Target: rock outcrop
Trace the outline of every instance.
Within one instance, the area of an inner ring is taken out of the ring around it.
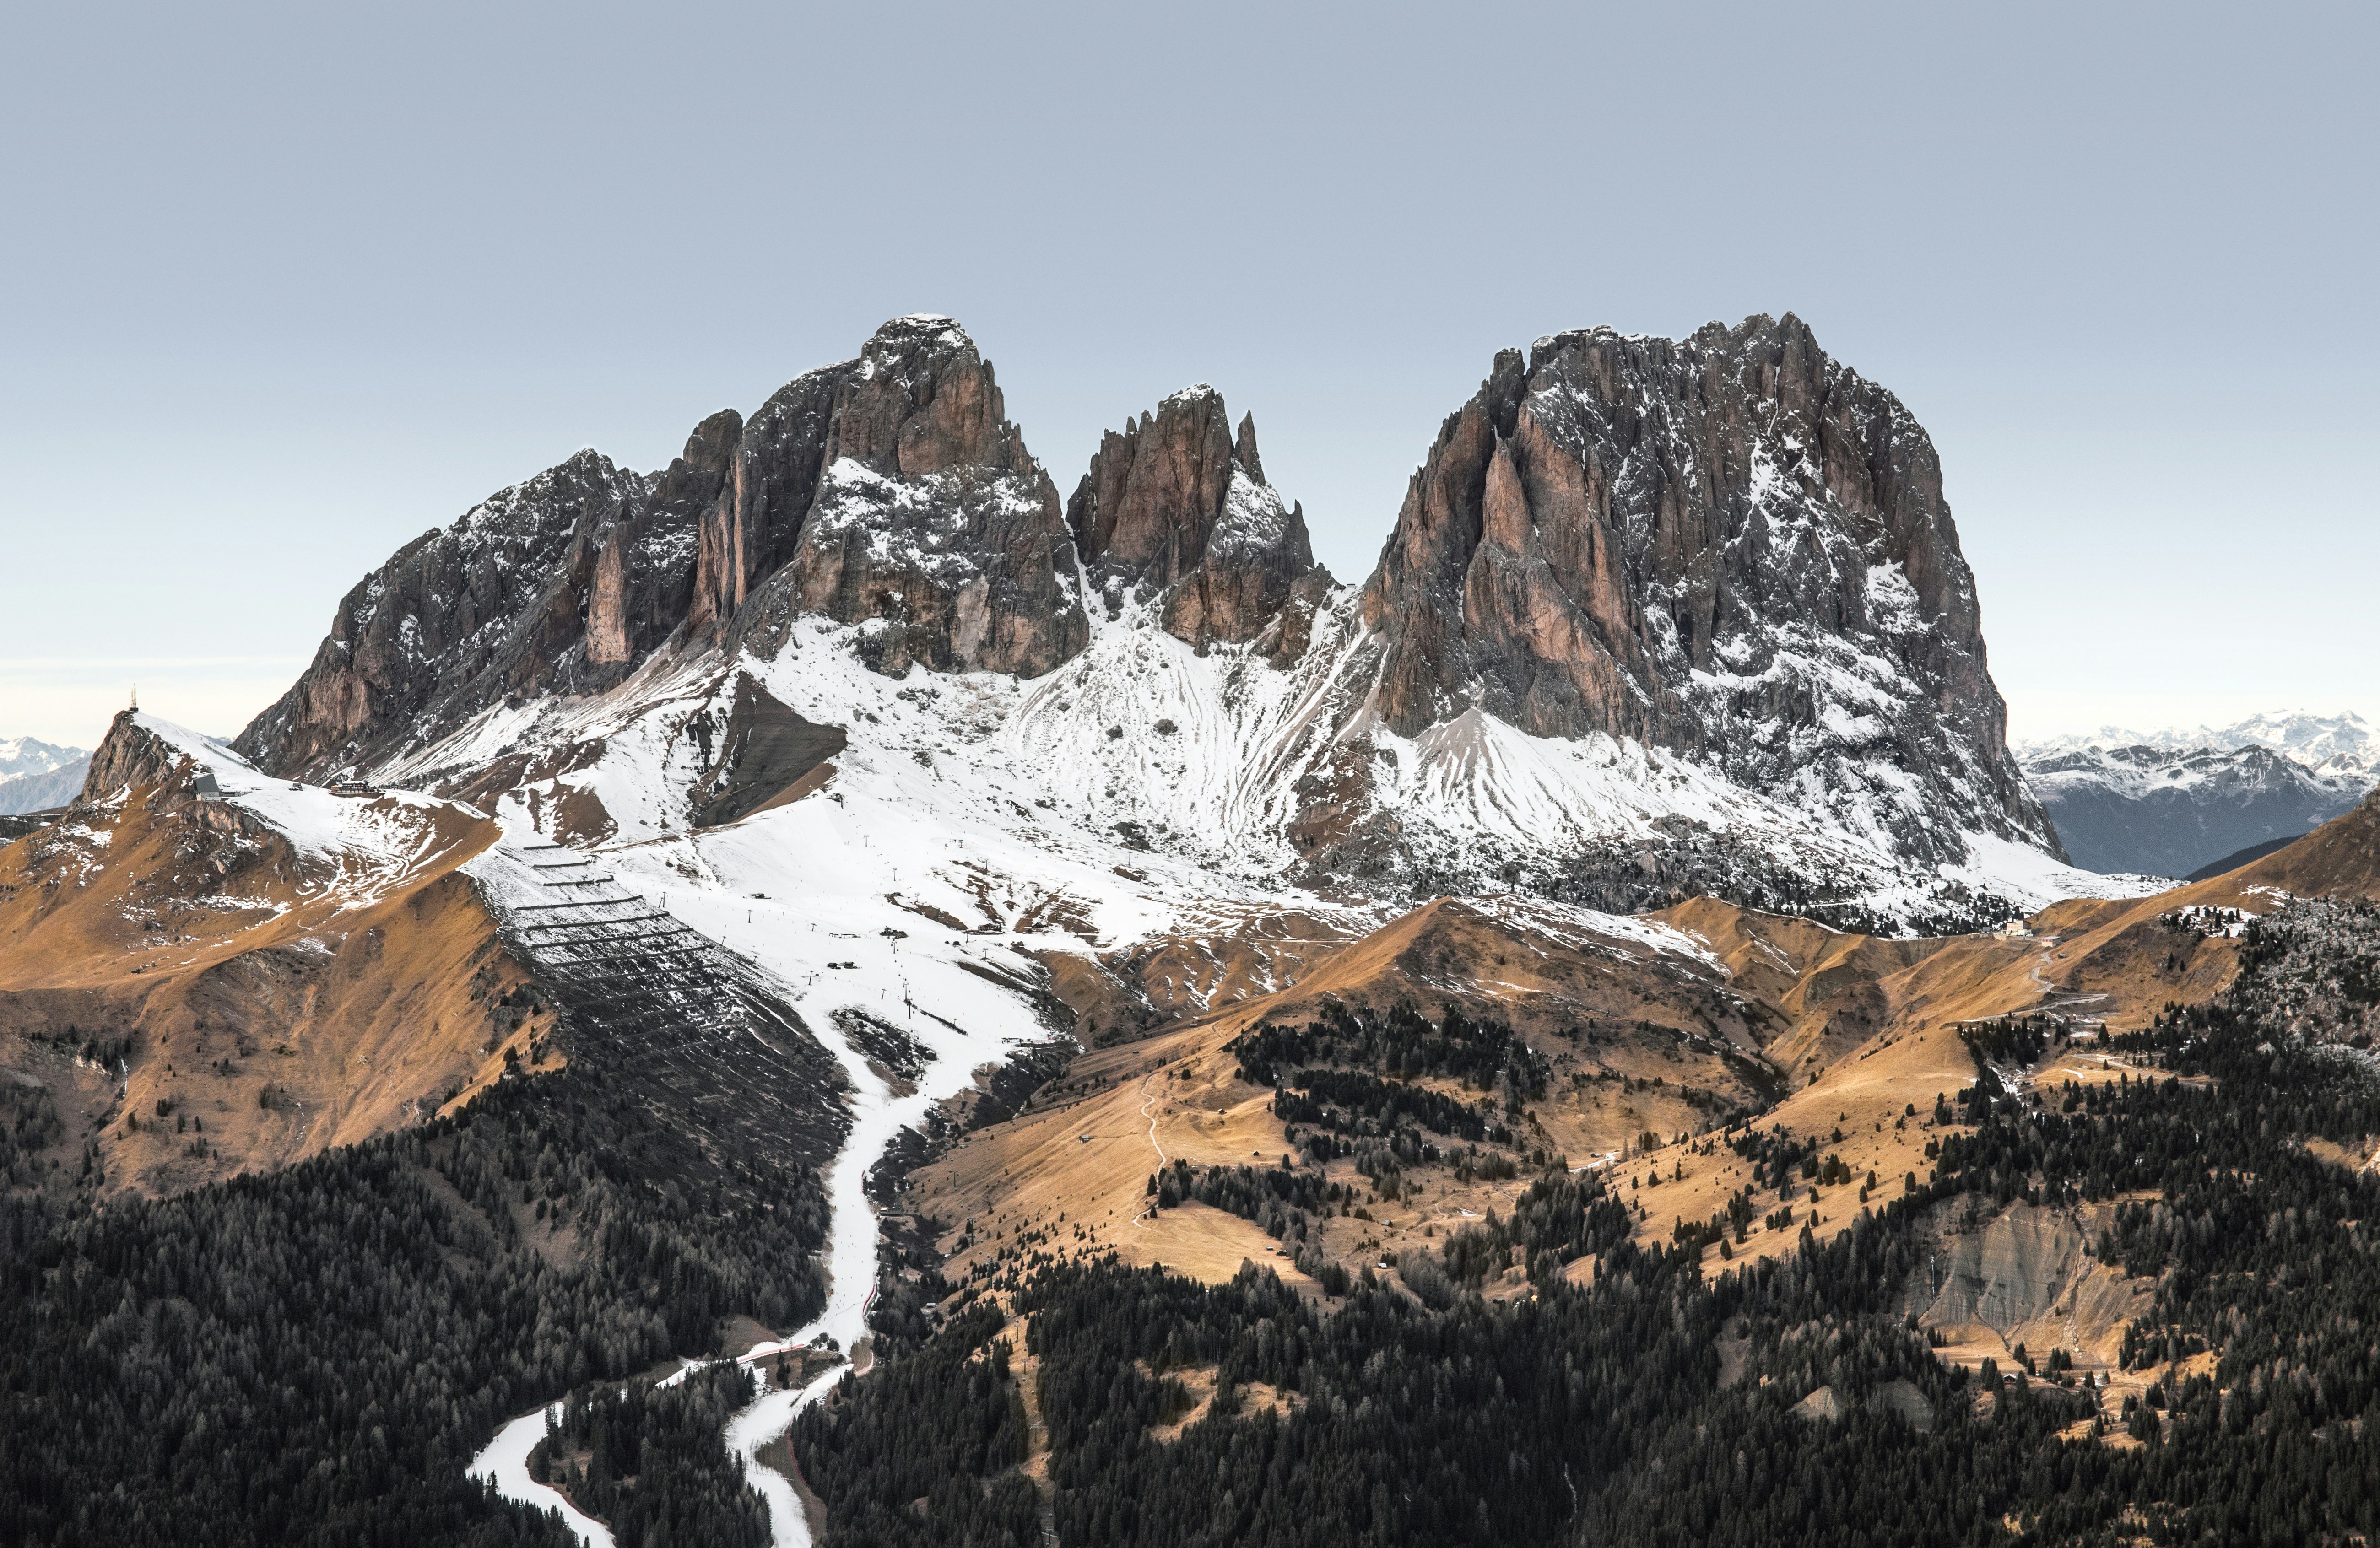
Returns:
[[[1305,617],[1330,579],[1315,563],[1301,506],[1286,504],[1265,480],[1252,416],[1244,417],[1234,435],[1221,394],[1202,383],[1172,395],[1118,431],[1109,431],[1066,509],[1067,523],[1087,571],[1112,616],[1135,591],[1152,600],[1167,631],[1202,649],[1215,643],[1246,644],[1272,628],[1303,592]],[[1280,659],[1303,649],[1305,633],[1298,629],[1277,640],[1272,653]]]
[[[362,768],[437,739],[498,702],[611,688],[659,650],[758,639],[773,645],[793,611],[820,612],[845,623],[879,622],[869,639],[872,663],[895,675],[915,660],[933,669],[1043,672],[1082,647],[1087,623],[1060,577],[1074,565],[1056,490],[1008,420],[991,367],[950,319],[911,316],[885,323],[855,359],[812,371],[787,384],[748,418],[724,410],[698,424],[669,469],[643,476],[587,450],[409,544],[346,595],[308,671],[235,743],[261,767],[281,774]]]
[[[1007,417],[992,369],[960,326],[947,318],[918,316],[884,324],[835,388],[816,489],[792,553],[768,584],[776,621],[800,611],[879,626],[868,640],[872,666],[897,676],[915,662],[935,670],[981,670],[1038,676],[1065,659],[1087,639],[1087,623],[1059,575],[1073,561],[1055,488]]]
[[[706,767],[691,793],[693,819],[698,828],[733,822],[788,798],[822,772],[832,772],[829,760],[847,745],[847,734],[842,728],[811,723],[772,696],[747,673],[738,675],[732,705],[722,725],[714,723],[708,711],[699,713],[686,729],[704,747]]]
[[[1962,829],[2054,849],[2056,840],[2005,748],[2005,707],[1988,675],[1973,578],[1960,550],[1931,441],[1895,397],[1829,359],[1791,315],[1706,327],[1682,343],[1586,330],[1539,339],[1528,356],[1503,351],[1476,395],[1445,423],[1408,494],[1364,599],[1365,619],[1385,641],[1377,707],[1389,727],[1408,737],[1475,707],[1544,737],[1606,732],[1694,756],[1746,787],[1815,804],[1914,859],[1963,860]]]
[[[234,744],[242,755],[272,772],[323,771],[364,765],[405,744],[428,740],[506,697],[591,689],[624,676],[636,649],[666,623],[692,556],[683,535],[641,518],[651,481],[586,450],[533,478],[495,494],[444,530],[432,531],[408,544],[343,599],[313,661],[290,690],[247,728]],[[611,660],[589,660],[587,607],[600,574],[608,574],[601,636]]]

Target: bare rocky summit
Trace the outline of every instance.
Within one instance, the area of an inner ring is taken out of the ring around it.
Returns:
[[[314,661],[289,692],[247,729],[235,745],[261,765],[296,773],[359,768],[446,732],[494,704],[552,694],[589,694],[613,686],[657,652],[747,642],[772,650],[796,611],[879,625],[870,641],[880,669],[897,675],[914,660],[932,669],[1045,672],[1083,645],[1083,612],[1063,583],[1070,539],[1054,487],[1006,417],[991,367],[949,319],[911,316],[884,324],[854,360],[811,371],[782,389],[747,420],[730,409],[703,420],[666,471],[638,475],[587,450],[409,544],[344,599]]]
[[[329,635],[297,683],[244,731],[235,745],[243,755],[281,773],[357,767],[411,738],[451,727],[492,704],[551,693],[590,691],[625,676],[625,662],[589,662],[585,646],[587,602],[602,547],[629,529],[650,483],[593,451],[583,451],[559,466],[491,497],[451,526],[410,542],[341,599]],[[640,573],[669,567],[666,551],[636,560]]]
[[[1301,505],[1287,504],[1267,482],[1257,451],[1253,416],[1245,416],[1233,433],[1222,395],[1202,384],[1175,394],[1117,431],[1108,431],[1065,512],[1077,552],[1111,614],[1121,612],[1127,594],[1145,592],[1155,600],[1167,631],[1202,649],[1214,643],[1247,644],[1272,627],[1296,597],[1305,617],[1330,587],[1329,575],[1315,563]],[[1303,647],[1305,634],[1294,631],[1273,645],[1276,657],[1294,656]]]
[[[1989,677],[1973,576],[1960,549],[1931,441],[1896,397],[1828,357],[1799,319],[1708,325],[1682,343],[1585,330],[1539,339],[1527,357],[1505,350],[1474,398],[1446,421],[1407,495],[1364,599],[1365,618],[1385,640],[1378,708],[1405,736],[1476,708],[1542,737],[1603,732],[1693,755],[1748,788],[1877,816],[1895,849],[1922,860],[1961,859],[1960,829],[1998,834],[2055,852],[2056,839],[2006,751],[2004,705]]]
[[[812,611],[843,623],[878,623],[870,643],[873,665],[896,676],[916,662],[936,671],[990,671],[1032,675],[1048,671],[1081,647],[1087,633],[1079,605],[1061,582],[1069,540],[1054,487],[1006,416],[992,369],[956,323],[939,317],[910,317],[887,323],[869,340],[856,366],[832,369],[833,393],[818,423],[823,437],[814,456],[805,442],[786,462],[794,475],[817,466],[815,480],[796,500],[797,478],[782,480],[786,495],[751,517],[738,505],[722,528],[721,548],[731,554],[789,552],[782,568],[703,595],[734,633],[756,627],[772,649],[789,616]]]

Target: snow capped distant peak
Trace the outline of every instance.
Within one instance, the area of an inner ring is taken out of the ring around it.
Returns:
[[[0,738],[0,779],[24,775],[41,775],[62,768],[88,756],[82,749],[52,744],[30,736],[21,735],[11,738]]]
[[[2362,747],[2329,737],[2337,724],[2307,716],[2269,716],[2222,730],[2143,734],[2114,730],[2026,745],[2019,756],[2025,779],[2049,811],[2070,853],[2080,863],[2100,870],[2155,870],[2180,877],[2252,845],[2301,834],[2351,807],[2374,781],[2371,768],[2358,762]],[[2330,755],[2320,764],[2305,761],[2313,751]],[[2303,734],[2309,721],[2319,722],[2314,735]]]
[[[2326,715],[2302,709],[2263,712],[2225,727],[2168,728],[2143,732],[2107,725],[2093,732],[2069,733],[2021,742],[2014,749],[2026,767],[2058,756],[2085,750],[2146,747],[2171,754],[2199,749],[2267,748],[2325,776],[2380,775],[2380,739],[2362,718],[2350,711]]]

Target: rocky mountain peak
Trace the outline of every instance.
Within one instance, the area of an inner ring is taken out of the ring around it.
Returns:
[[[948,318],[920,314],[883,323],[864,346],[856,368],[844,379],[835,405],[829,461],[848,456],[886,478],[918,478],[962,468],[995,469],[1018,475],[1038,472],[1014,426],[1007,421],[993,370],[961,326]]]
[[[1827,357],[1805,325],[1791,315],[1706,326],[1685,342],[1621,335],[1605,327],[1558,333],[1499,355],[1477,393],[1446,421],[1410,488],[1362,606],[1385,643],[1377,708],[1390,727],[1407,736],[1476,707],[1539,736],[1610,732],[1712,760],[1729,778],[1761,792],[1815,790],[1836,816],[1878,825],[1890,846],[1925,859],[1963,859],[1960,830],[2056,844],[2005,748],[2005,708],[1988,676],[1972,576],[1960,550],[1931,441],[1896,398]]]
[[[855,578],[846,587],[841,565],[804,540],[813,510],[830,481],[847,490],[869,478],[898,482],[959,476],[973,488],[1003,478],[1047,483],[1005,412],[993,370],[961,327],[947,318],[916,314],[886,322],[868,339],[857,359],[808,373],[775,394],[745,427],[701,519],[689,628],[710,638],[724,635],[761,582],[799,561],[806,577],[796,588],[819,599],[808,605],[848,622],[885,615],[881,607],[895,587]],[[947,659],[948,652],[929,648],[925,659]],[[860,575],[877,573],[863,554]]]
[[[1202,382],[1167,397],[1156,408],[1107,433],[1066,509],[1067,524],[1087,573],[1112,613],[1135,592],[1156,601],[1168,632],[1198,647],[1255,640],[1280,619],[1302,583],[1310,592],[1328,586],[1328,575],[1314,562],[1301,506],[1287,505],[1264,478],[1252,414],[1233,432],[1222,394]],[[1276,642],[1275,658],[1302,649],[1303,631],[1291,631],[1294,637]]]
[[[673,554],[680,577],[692,549],[675,533],[641,520],[652,481],[584,450],[551,469],[488,498],[443,530],[433,530],[407,544],[344,597],[313,661],[292,688],[249,726],[234,744],[242,755],[274,771],[344,768],[368,761],[398,743],[431,736],[490,705],[512,698],[600,686],[625,673],[625,660],[589,662],[587,599],[607,548],[627,547],[637,562],[616,561],[603,636],[623,650],[668,632]]]
[[[1823,835],[1832,893],[1859,893],[1868,853],[1927,897],[1947,866],[1981,879],[1998,843],[2054,853],[2055,838],[2008,756],[1974,599],[1930,441],[1895,398],[1828,358],[1799,319],[1756,317],[1673,341],[1582,328],[1498,353],[1477,392],[1440,427],[1365,588],[1333,597],[1298,508],[1269,484],[1254,423],[1203,382],[1170,396],[1111,431],[1065,503],[1006,414],[993,368],[955,321],[920,315],[886,322],[852,358],[799,376],[747,417],[724,410],[698,424],[667,470],[638,475],[585,453],[406,548],[348,597],[312,669],[239,743],[259,766],[284,773],[384,766],[497,791],[603,756],[585,734],[517,756],[451,733],[513,701],[611,691],[654,656],[786,666],[769,690],[812,726],[848,727],[833,702],[803,697],[790,655],[824,635],[873,671],[1075,672],[1015,736],[1138,762],[1112,771],[1121,820],[1139,823],[1190,767],[1228,768],[1261,744],[1265,799],[1215,830],[1321,882],[1399,877],[1416,890],[1475,874],[1602,899],[1665,865],[1665,897],[1765,866],[1762,897],[1791,901],[1811,867],[1760,835],[1782,823]],[[1269,677],[1220,662],[1228,687],[1188,692],[1204,667],[1135,628],[1094,629],[1094,608],[1109,623],[1151,623],[1206,655],[1227,645],[1288,671]],[[1119,734],[1148,700],[1148,671],[1182,682],[1145,743]],[[1209,766],[1188,758],[1190,725],[1218,738]]]
[[[85,804],[103,802],[121,791],[164,783],[188,756],[141,723],[137,710],[118,710],[98,747],[93,751],[79,798]]]
[[[739,625],[738,641],[773,651],[797,612],[816,612],[843,623],[878,624],[867,638],[870,664],[895,676],[916,662],[935,670],[984,670],[1035,676],[1079,650],[1088,632],[1081,609],[1059,580],[1071,543],[1054,486],[1006,417],[993,370],[956,322],[915,315],[887,323],[872,337],[856,366],[842,372],[825,417],[820,470],[794,553]]]

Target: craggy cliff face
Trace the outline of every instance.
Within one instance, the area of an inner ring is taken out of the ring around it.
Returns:
[[[235,744],[243,755],[279,773],[346,768],[457,724],[470,714],[509,697],[591,689],[625,676],[628,659],[683,616],[691,536],[648,516],[650,481],[588,451],[481,503],[450,527],[415,539],[346,596],[312,664],[286,694],[249,726]],[[675,466],[659,482],[666,488],[680,472]]]
[[[1574,736],[1597,730],[1698,756],[1748,788],[1880,815],[1893,846],[1915,856],[1959,858],[1951,827],[2055,844],[2005,748],[2005,707],[1988,675],[1973,578],[1958,546],[1931,441],[1895,397],[1826,357],[1792,316],[1704,329],[1682,344],[1589,330],[1540,339],[1527,358],[1504,351],[1476,395],[1447,421],[1410,489],[1363,602],[1385,646],[1377,707],[1390,726],[1407,736],[1475,707],[1541,736]]]
[[[820,613],[844,623],[881,621],[871,640],[872,665],[896,676],[914,662],[940,671],[984,670],[1032,676],[1049,671],[1081,647],[1087,635],[1082,612],[1059,579],[1072,557],[1055,489],[1007,418],[992,370],[962,330],[944,318],[906,318],[885,325],[868,343],[856,367],[843,369],[826,420],[820,475],[787,563],[770,582],[769,616],[779,627],[791,611]]]
[[[1120,611],[1126,592],[1139,591],[1159,603],[1164,628],[1195,646],[1249,643],[1271,626],[1303,587],[1305,616],[1330,582],[1315,563],[1301,506],[1287,505],[1265,480],[1251,415],[1232,433],[1222,395],[1203,384],[1173,395],[1119,431],[1109,431],[1068,505],[1067,521],[1087,570],[1111,611]],[[1300,636],[1293,632],[1269,652],[1277,657],[1295,655]]]
[[[881,621],[870,642],[879,670],[987,670],[1036,675],[1081,647],[1087,625],[1060,575],[1072,571],[1071,541],[1053,487],[1006,417],[991,368],[948,319],[911,317],[884,324],[855,360],[807,373],[746,419],[730,409],[703,421],[670,468],[653,477],[621,470],[591,451],[492,498],[450,527],[418,538],[347,595],[309,671],[236,744],[261,765],[290,773],[361,767],[443,734],[500,701],[609,689],[659,650],[771,638],[795,611],[823,613],[844,623]]]
[[[1513,865],[1658,870],[1665,847],[1705,856],[1663,885],[1682,895],[1744,871],[1737,827],[1804,819],[1916,871],[1972,861],[1970,834],[2053,850],[2056,841],[2007,753],[1973,593],[1927,436],[1893,396],[1828,358],[1795,318],[1708,326],[1682,343],[1576,331],[1507,353],[1427,450],[1373,574],[1360,591],[1337,590],[1314,559],[1302,511],[1269,487],[1250,418],[1232,424],[1220,393],[1196,385],[1110,431],[1065,505],[1007,416],[992,369],[956,322],[920,315],[886,322],[855,358],[799,377],[747,418],[726,410],[701,423],[666,471],[642,476],[585,452],[408,546],[346,599],[312,667],[237,744],[264,768],[320,774],[406,760],[478,798],[588,766],[601,744],[508,721],[513,768],[486,768],[486,744],[444,740],[495,705],[607,693],[647,666],[778,659],[804,616],[851,626],[838,646],[878,672],[1089,673],[1050,703],[1115,707],[1090,733],[1102,759],[1162,660],[1096,643],[1151,624],[1230,672],[1213,714],[1284,718],[1230,731],[1198,758],[1241,770],[1216,786],[1318,885],[1450,882],[1486,853],[1463,835],[1481,812],[1537,812]],[[1595,732],[1660,750],[1770,804],[1755,820],[1719,792],[1687,802],[1680,778],[1645,772],[1619,806],[1577,781],[1620,764],[1583,749]],[[1492,752],[1494,721],[1548,741],[1514,757]],[[844,726],[834,705],[811,703],[805,724]],[[1654,816],[1613,839],[1609,811]],[[1101,800],[1139,775],[1099,777]],[[1429,858],[1415,823],[1443,833]]]

